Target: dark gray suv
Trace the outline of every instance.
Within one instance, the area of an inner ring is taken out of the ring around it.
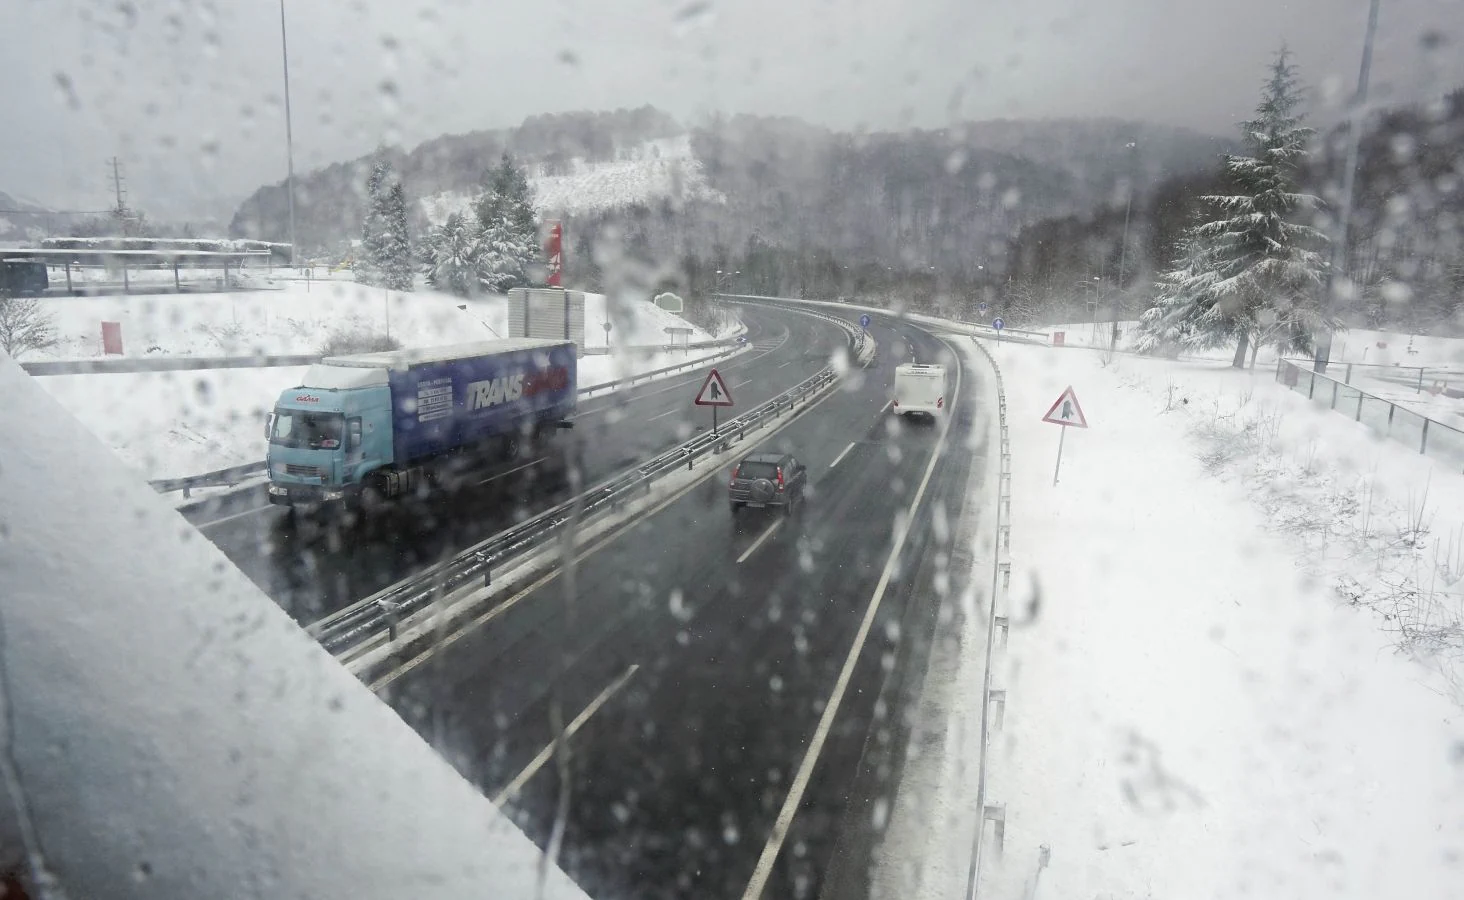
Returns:
[[[807,482],[807,468],[790,453],[754,453],[744,458],[734,470],[729,485],[729,497],[731,509],[734,514],[741,508],[781,507],[785,513],[803,501]]]

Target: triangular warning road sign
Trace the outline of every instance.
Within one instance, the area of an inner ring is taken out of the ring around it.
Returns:
[[[709,373],[694,401],[695,405],[722,407],[730,407],[734,405],[733,399],[724,381],[718,371],[714,368]]]
[[[1070,385],[1047,412],[1042,421],[1054,424],[1084,428],[1089,427],[1073,389]]]

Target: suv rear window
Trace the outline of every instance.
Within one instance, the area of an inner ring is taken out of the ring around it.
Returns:
[[[777,475],[777,464],[767,462],[743,461],[740,466],[737,477],[743,479],[775,479]]]

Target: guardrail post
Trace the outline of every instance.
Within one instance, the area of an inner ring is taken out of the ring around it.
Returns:
[[[1425,368],[1420,366],[1419,371],[1419,375],[1417,384],[1416,393],[1421,393],[1423,388]]]
[[[1390,402],[1389,404],[1388,419],[1388,433],[1391,434],[1391,428],[1393,423],[1395,410],[1396,410],[1396,405]]]
[[[1356,417],[1356,421],[1360,422],[1361,415],[1365,395],[1360,390],[1358,393],[1358,405]]]
[[[191,488],[189,485],[185,484],[182,490],[183,496],[185,500],[191,497]]]
[[[1336,408],[1338,393],[1338,384],[1334,379],[1332,382],[1332,396],[1330,408],[1335,410]]]
[[[1344,376],[1344,383],[1350,385],[1353,368],[1353,364],[1346,364]]]
[[[1431,420],[1425,416],[1423,423],[1420,450],[1420,454],[1426,453],[1426,449],[1428,433],[1428,427]]]

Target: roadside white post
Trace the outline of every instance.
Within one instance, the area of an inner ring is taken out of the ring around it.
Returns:
[[[1054,473],[1054,486],[1058,485],[1063,448],[1067,427],[1088,428],[1087,422],[1073,389],[1070,385],[1054,403],[1043,418],[1043,422],[1064,426],[1060,434],[1059,445]]]

